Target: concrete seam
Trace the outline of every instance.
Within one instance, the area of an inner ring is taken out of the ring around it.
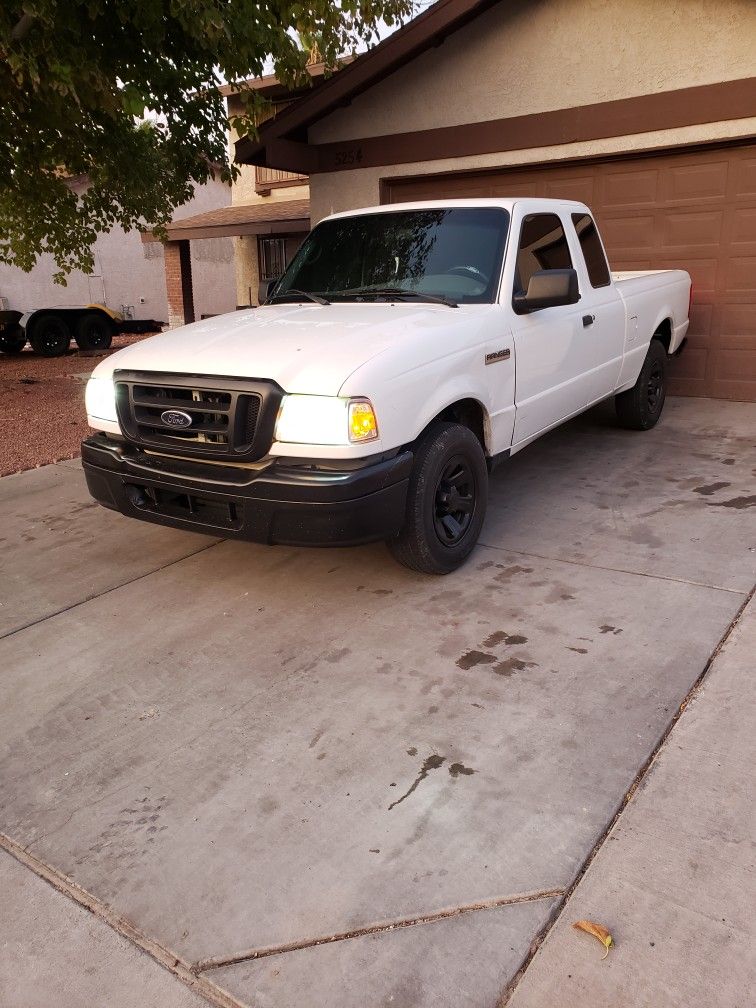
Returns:
[[[556,888],[528,892],[445,909],[418,916],[395,919],[344,932],[244,951],[237,954],[200,960],[191,968],[198,974],[211,970],[271,956],[337,942],[440,921],[470,913],[561,897],[565,889]]]
[[[218,1008],[244,1008],[244,1004],[205,978],[196,975],[186,961],[156,940],[145,934],[127,918],[113,910],[67,876],[30,853],[5,834],[0,832],[0,848],[64,896],[89,912],[164,968],[190,989]]]
[[[622,568],[610,567],[592,563],[588,561],[583,561],[554,557],[493,545],[479,541],[478,545],[490,549],[544,560],[548,562],[560,563],[601,570],[614,573],[621,573],[639,577],[643,577],[654,580],[659,580],[715,590],[743,596],[747,595],[747,591],[674,577],[629,570]]]
[[[750,591],[727,627],[703,668],[681,702],[677,711],[649,756],[639,770],[612,817],[581,866],[573,881],[561,897],[558,904],[553,910],[548,921],[532,941],[528,954],[517,972],[504,989],[496,1008],[506,1008],[535,956],[551,930],[567,908],[570,898],[610,835],[625,809],[652,768],[685,710],[702,686],[715,660],[738,624],[746,608],[756,593],[756,584]]]
[[[103,597],[122,588],[129,586],[187,560],[221,544],[224,540],[217,540],[192,552],[135,577],[105,589],[99,593],[95,593],[21,626],[0,635],[0,641],[7,639],[17,634],[41,624],[48,620],[72,611],[78,607]]]

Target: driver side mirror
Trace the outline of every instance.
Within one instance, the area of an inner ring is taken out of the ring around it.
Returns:
[[[521,315],[551,307],[574,304],[579,301],[579,293],[577,273],[574,269],[553,269],[533,273],[529,281],[527,293],[517,292],[513,298],[513,307],[516,314]]]

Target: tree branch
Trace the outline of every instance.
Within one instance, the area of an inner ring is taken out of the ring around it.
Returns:
[[[16,42],[22,41],[28,34],[36,17],[32,14],[24,13],[19,20],[11,32],[11,41]]]

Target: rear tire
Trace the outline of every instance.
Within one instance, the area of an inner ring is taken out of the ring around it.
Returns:
[[[6,324],[0,331],[0,351],[8,355],[17,355],[23,350],[26,344],[26,336],[21,326],[16,323]]]
[[[466,427],[456,423],[436,422],[429,428],[417,446],[414,464],[409,483],[405,524],[398,536],[388,542],[389,548],[395,558],[405,566],[418,572],[441,575],[454,571],[468,558],[478,539],[485,515],[487,501],[488,475],[484,453],[478,438]]]
[[[32,332],[29,341],[35,352],[44,357],[62,356],[69,348],[71,340],[71,333],[68,325],[61,317],[54,314],[45,314],[35,320]]]
[[[80,350],[88,351],[109,349],[112,343],[113,335],[113,325],[108,317],[97,312],[92,312],[80,318],[76,325],[76,342]]]
[[[648,430],[654,427],[660,418],[666,397],[667,359],[666,349],[660,341],[654,338],[651,342],[637,382],[632,388],[615,396],[616,413],[620,424],[625,428],[637,430]]]

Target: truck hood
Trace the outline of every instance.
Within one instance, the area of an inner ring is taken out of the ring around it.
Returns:
[[[406,348],[413,343],[427,347],[469,328],[460,322],[472,322],[470,306],[456,308],[426,303],[396,304],[378,303],[321,305],[307,303],[265,307],[226,314],[181,327],[124,348],[104,360],[92,373],[99,378],[109,378],[117,370],[274,379],[286,392],[336,395],[349,376],[372,358],[398,344]]]

